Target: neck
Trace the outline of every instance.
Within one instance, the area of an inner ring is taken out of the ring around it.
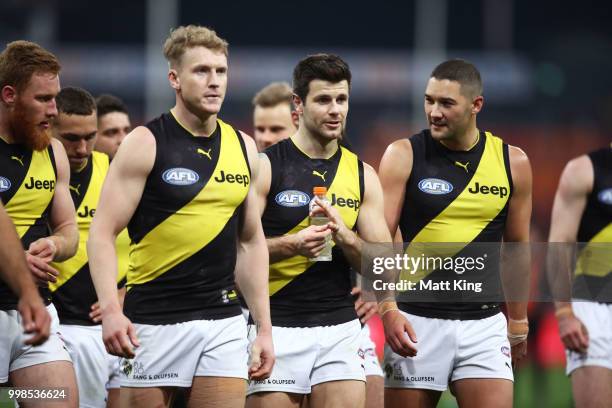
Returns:
[[[446,147],[452,150],[461,151],[467,151],[473,148],[479,141],[480,133],[475,125],[470,127],[458,137],[450,139],[440,140],[440,143]]]
[[[213,114],[206,116],[198,116],[188,110],[186,106],[177,98],[177,103],[171,110],[172,113],[182,126],[186,128],[189,132],[195,136],[203,136],[208,137],[215,131],[217,115]]]
[[[292,140],[301,151],[311,158],[320,159],[327,159],[335,154],[339,147],[338,140],[334,139],[324,139],[314,135],[302,126],[301,126],[295,135],[291,137]]]
[[[79,173],[84,170],[87,166],[88,163],[90,159],[89,157],[80,167],[72,169],[70,170],[74,173]]]
[[[5,112],[4,114],[0,115],[0,138],[6,142],[8,144],[14,143],[14,140],[10,127],[5,119],[3,119],[7,116]]]

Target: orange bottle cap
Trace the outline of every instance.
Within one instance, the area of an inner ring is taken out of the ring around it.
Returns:
[[[327,192],[327,188],[325,187],[314,187],[313,190],[314,195],[325,195]]]

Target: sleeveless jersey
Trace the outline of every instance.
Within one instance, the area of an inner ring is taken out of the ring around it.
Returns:
[[[575,276],[573,296],[580,299],[593,300],[606,303],[612,303],[612,165],[612,146],[592,152],[588,155],[593,165],[594,177],[593,188],[588,197],[586,206],[581,218],[577,238],[579,249]]]
[[[328,188],[327,197],[340,214],[347,227],[354,229],[363,197],[364,185],[363,164],[354,153],[341,146],[330,159],[312,159],[300,150],[290,138],[268,148],[265,152],[271,163],[271,184],[262,220],[265,236],[269,238],[296,233],[309,226],[309,205],[314,186],[323,186]],[[356,318],[351,290],[351,272],[349,264],[340,249],[334,246],[332,250],[332,262],[312,262],[300,255],[270,264],[269,285],[272,325],[288,327],[308,327],[340,324]]]
[[[33,151],[20,144],[9,144],[0,138],[0,197],[16,228],[24,249],[28,248],[33,241],[50,235],[48,220],[57,178],[56,166],[53,151],[51,146],[41,151]],[[0,310],[9,310],[16,309],[18,301],[17,297],[4,282],[0,281]],[[38,289],[47,305],[50,301],[50,293],[48,287],[43,287]]]
[[[133,322],[147,324],[168,324],[201,319],[219,319],[239,315],[240,309],[234,287],[234,273],[237,251],[236,246],[241,206],[247,195],[250,183],[250,169],[243,139],[238,132],[221,120],[217,120],[217,128],[210,137],[195,137],[175,119],[172,113],[166,113],[146,125],[156,139],[156,156],[154,165],[146,181],[141,199],[128,225],[131,244],[124,311]]]
[[[51,265],[60,272],[57,282],[50,284],[53,302],[56,307],[61,324],[92,325],[96,324],[89,318],[90,306],[98,300],[91,277],[88,261],[86,244],[89,237],[90,226],[98,203],[103,183],[109,167],[109,159],[106,154],[94,151],[84,169],[79,172],[71,172],[69,189],[76,211],[79,234],[79,240],[77,252],[72,258],[62,262],[55,262]],[[119,256],[119,281],[123,278],[127,270],[127,256],[123,260]],[[122,234],[128,234],[124,230]]]
[[[499,313],[499,301],[502,297],[499,273],[499,247],[495,244],[483,269],[473,268],[467,272],[456,267],[458,259],[472,257],[478,262],[479,252],[478,243],[501,243],[504,231],[509,202],[512,192],[512,180],[510,171],[508,146],[489,132],[480,132],[478,143],[468,151],[453,151],[433,139],[428,129],[410,138],[414,157],[412,171],[406,186],[405,200],[400,217],[399,226],[404,241],[410,243],[407,252],[419,257],[422,250],[429,256],[452,260],[450,269],[436,265],[422,274],[422,283],[431,285],[417,286],[406,295],[416,300],[408,302],[399,302],[399,307],[406,312],[426,317],[449,319],[479,319]],[[483,294],[455,289],[454,282],[464,280],[470,284],[482,283]],[[435,283],[453,282],[449,290],[437,290]],[[426,243],[445,243],[440,245]]]

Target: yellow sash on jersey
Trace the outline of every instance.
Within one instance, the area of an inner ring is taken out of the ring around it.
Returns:
[[[581,251],[576,264],[576,269],[575,276],[582,275],[598,277],[603,277],[608,275],[612,270],[612,250],[610,250],[610,243],[612,243],[612,223],[610,223],[595,235]]]

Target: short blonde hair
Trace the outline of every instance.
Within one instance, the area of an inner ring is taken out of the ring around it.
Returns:
[[[287,103],[291,108],[293,93],[291,86],[286,82],[273,82],[262,89],[256,94],[252,101],[253,106],[260,106],[264,108],[274,107],[282,103]]]
[[[227,41],[219,37],[214,30],[201,26],[190,25],[179,27],[171,30],[169,37],[165,41],[163,48],[164,56],[172,66],[179,63],[182,56],[187,49],[199,46],[228,55],[228,45]]]

